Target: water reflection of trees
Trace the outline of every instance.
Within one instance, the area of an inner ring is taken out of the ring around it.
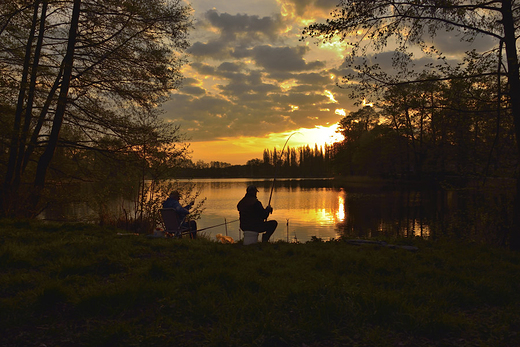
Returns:
[[[335,187],[335,182],[331,179],[323,178],[325,179],[278,179],[274,180],[274,184],[276,189],[282,188],[291,190],[292,189],[306,189],[327,188],[331,188]],[[260,183],[264,186],[271,187],[273,180],[265,180]]]
[[[337,224],[338,231],[348,238],[365,238],[381,236],[396,237],[427,237],[431,238],[446,237],[452,237],[484,241],[502,245],[508,240],[504,239],[512,219],[512,196],[510,192],[506,191],[470,189],[460,190],[410,190],[404,189],[391,191],[346,193],[344,204],[344,220]]]

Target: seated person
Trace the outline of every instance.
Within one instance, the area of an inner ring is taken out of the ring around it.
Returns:
[[[237,208],[239,212],[240,228],[244,231],[254,231],[259,233],[263,233],[262,238],[262,242],[268,242],[277,227],[278,224],[276,220],[271,220],[267,221],[268,216],[273,212],[273,208],[270,205],[264,208],[261,202],[257,198],[258,189],[252,185],[247,187],[245,196],[241,199],[237,205]]]
[[[180,193],[177,191],[173,191],[167,199],[162,204],[163,208],[173,208],[176,212],[179,220],[182,221],[180,227],[184,227],[190,229],[190,238],[196,239],[197,230],[197,226],[196,221],[191,220],[189,221],[183,221],[189,213],[189,209],[193,206],[193,202],[189,204],[184,207],[182,207],[179,201],[180,197]]]

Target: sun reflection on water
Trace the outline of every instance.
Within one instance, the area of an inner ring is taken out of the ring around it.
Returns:
[[[387,194],[375,193],[348,192],[344,189],[334,188],[323,180],[319,183],[304,183],[296,179],[278,179],[270,202],[275,211],[268,218],[279,222],[278,227],[272,240],[296,240],[305,242],[315,237],[325,240],[336,239],[340,237],[368,237],[382,235],[400,235],[405,237],[416,236],[429,237],[431,228],[418,215],[421,206],[415,204],[414,200],[402,199],[403,195],[392,193]],[[259,188],[258,198],[266,207],[270,194],[273,180],[265,179],[228,179],[218,180],[197,180],[197,186],[202,190],[200,195],[207,198],[202,217],[198,222],[200,228],[206,228],[205,233],[211,237],[219,233],[231,236],[235,239],[241,239],[241,234],[237,224],[238,215],[236,204],[244,195],[246,186],[254,184]],[[414,213],[404,215],[403,211],[409,210]],[[221,224],[226,221],[231,223],[226,227]],[[408,206],[405,210],[399,206]]]
[[[338,208],[336,212],[336,218],[338,222],[344,222],[345,220],[346,213],[345,212],[345,199],[342,193],[341,195],[338,195]]]

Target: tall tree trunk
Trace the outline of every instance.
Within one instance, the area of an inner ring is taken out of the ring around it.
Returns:
[[[504,31],[504,40],[506,52],[508,70],[509,94],[514,122],[516,142],[517,146],[517,158],[520,158],[520,81],[518,59],[516,43],[515,31],[513,14],[510,0],[506,0],[502,2],[502,11]],[[516,192],[513,209],[513,225],[510,234],[510,247],[516,250],[520,250],[520,173],[518,171],[516,181]]]
[[[13,185],[14,189],[18,190],[23,172],[22,167],[24,160],[27,142],[32,120],[32,115],[37,79],[37,74],[43,41],[45,26],[45,20],[48,6],[48,2],[44,0],[42,7],[40,21],[39,34],[34,54],[32,66],[30,74],[31,74],[31,80],[29,84],[28,95],[26,105],[24,121],[23,127],[20,138],[17,158],[13,181]]]
[[[0,199],[1,210],[3,214],[10,214],[12,210],[17,204],[12,200],[18,196],[16,189],[13,184],[15,173],[16,164],[18,160],[17,156],[20,141],[22,122],[22,116],[27,92],[29,76],[29,72],[31,64],[32,46],[38,21],[39,0],[34,3],[33,19],[25,51],[25,56],[22,73],[18,98],[9,150],[9,155],[6,174],[4,180],[2,193]]]
[[[60,85],[61,80],[63,73],[63,64],[62,64],[59,71],[54,83],[49,93],[48,93],[46,101],[41,111],[37,121],[33,130],[31,138],[26,148],[21,170],[22,170],[22,174],[25,169],[34,150],[38,142],[38,138],[46,117],[50,108],[55,95]]]
[[[58,144],[59,136],[66,109],[69,89],[72,74],[76,41],[80,14],[81,0],[74,0],[74,5],[72,14],[68,40],[67,50],[63,60],[63,77],[56,110],[53,121],[52,126],[47,145],[38,162],[34,185],[34,193],[28,207],[28,212],[33,214],[37,212],[36,208],[41,198],[41,195],[45,184],[45,180],[48,168],[51,162]]]

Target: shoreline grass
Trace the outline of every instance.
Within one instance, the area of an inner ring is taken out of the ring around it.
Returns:
[[[520,346],[520,253],[480,244],[416,239],[392,240],[420,248],[417,252],[374,245],[355,246],[342,241],[243,245],[239,243],[223,245],[206,239],[150,239],[143,236],[117,236],[118,230],[90,225],[0,221],[0,346],[11,346],[346,346]]]

